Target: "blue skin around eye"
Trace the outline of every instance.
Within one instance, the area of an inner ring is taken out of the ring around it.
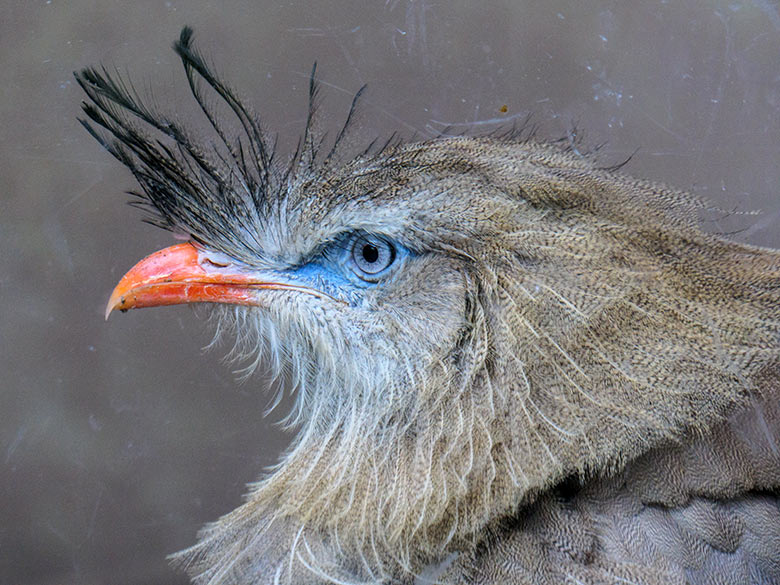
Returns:
[[[360,294],[365,287],[359,287],[344,276],[342,268],[328,263],[321,263],[319,258],[288,272],[288,276],[306,286],[322,292],[337,299],[345,301],[351,305],[357,304],[362,295]]]
[[[352,258],[351,245],[345,245],[344,240],[335,242],[326,248],[308,262],[286,272],[285,276],[291,280],[305,286],[319,290],[337,299],[342,300],[352,305],[360,304],[363,296],[362,292],[381,283],[385,275],[390,276],[410,255],[409,250],[398,244],[385,239],[395,248],[395,258],[392,264],[379,274],[371,275],[379,280],[374,282],[364,280],[359,277],[360,270],[356,267]]]

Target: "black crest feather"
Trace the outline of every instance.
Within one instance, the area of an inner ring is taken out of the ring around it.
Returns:
[[[252,236],[276,202],[282,198],[296,179],[308,178],[335,162],[351,127],[364,87],[356,93],[344,125],[326,155],[320,154],[323,137],[314,132],[318,94],[315,63],[310,75],[308,116],[298,147],[286,163],[278,163],[276,155],[276,141],[270,139],[259,117],[242,102],[231,87],[224,82],[194,45],[192,28],[185,27],[173,47],[181,59],[191,92],[214,135],[209,138],[195,136],[177,119],[152,107],[118,71],[111,72],[105,67],[84,69],[73,74],[89,99],[81,104],[87,118],[79,120],[92,136],[133,173],[142,189],[133,204],[152,212],[147,221],[162,228],[188,234],[194,239],[235,257],[250,260],[262,255],[262,249]],[[238,123],[225,117],[225,106]]]

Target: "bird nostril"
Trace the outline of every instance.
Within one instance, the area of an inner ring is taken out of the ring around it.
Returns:
[[[204,258],[202,263],[208,263],[216,267],[224,268],[230,265],[230,263],[222,263],[215,261],[210,258]]]

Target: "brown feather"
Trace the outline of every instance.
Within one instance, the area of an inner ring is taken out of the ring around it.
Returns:
[[[85,106],[89,118],[111,136],[91,130],[137,177],[162,226],[188,232],[202,245],[258,269],[295,271],[352,233],[377,234],[407,251],[395,273],[373,286],[338,285],[349,302],[332,305],[315,296],[270,291],[266,307],[223,309],[220,329],[234,329],[240,342],[236,353],[268,357],[278,372],[288,367],[299,389],[290,424],[298,429],[296,440],[274,471],[253,486],[245,504],[203,530],[198,544],[177,556],[198,584],[408,582],[425,577],[449,583],[780,583],[779,446],[780,252],[739,244],[700,230],[697,217],[707,204],[687,193],[624,175],[562,145],[517,137],[448,138],[411,144],[394,143],[341,164],[344,129],[328,156],[316,154],[322,140],[312,134],[315,88],[302,147],[287,165],[278,165],[258,123],[191,47],[191,32],[186,28],[178,45],[196,99],[218,135],[211,147],[199,145],[179,126],[145,108],[125,85],[93,70],[78,76],[94,105]],[[198,75],[230,106],[248,137],[233,143],[205,102]],[[138,124],[165,135],[159,143]]]

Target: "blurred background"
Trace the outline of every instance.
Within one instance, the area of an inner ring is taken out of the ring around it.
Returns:
[[[355,90],[368,83],[360,124],[367,137],[394,131],[426,137],[446,128],[476,132],[531,116],[543,136],[564,137],[576,127],[586,146],[603,145],[599,154],[607,165],[633,156],[625,172],[693,191],[723,209],[705,217],[704,227],[753,244],[780,247],[780,7],[776,0],[469,1],[465,0],[225,1],[4,1],[0,16],[0,362],[0,584],[179,584],[187,581],[167,565],[165,555],[194,543],[198,527],[239,505],[246,483],[258,478],[290,439],[273,425],[283,413],[261,416],[271,397],[260,374],[240,384],[230,364],[220,363],[226,348],[203,351],[213,335],[199,311],[185,306],[102,316],[113,285],[137,259],[173,242],[171,235],[140,222],[142,213],[123,204],[134,185],[129,173],[100,148],[77,123],[82,97],[71,72],[101,62],[129,76],[143,95],[151,92],[160,108],[185,120],[198,116],[171,45],[185,23],[195,28],[197,44],[288,149],[301,130],[306,112],[308,73],[316,60],[322,85],[322,123],[335,132],[340,126]]]

